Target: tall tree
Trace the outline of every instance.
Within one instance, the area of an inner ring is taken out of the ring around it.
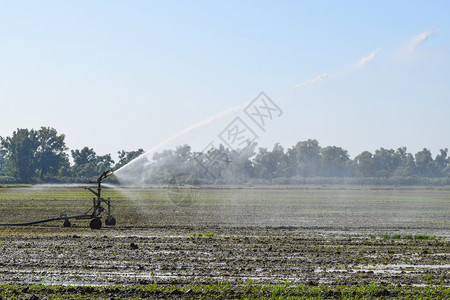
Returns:
[[[259,178],[266,179],[272,179],[274,176],[274,172],[276,169],[276,163],[271,157],[271,153],[265,148],[261,147],[258,152],[253,161],[255,171],[255,175]]]
[[[140,148],[136,151],[127,151],[129,152],[122,150],[123,151],[118,151],[119,158],[119,162],[114,166],[115,171],[116,170],[120,168],[139,156],[144,153],[144,150]]]
[[[90,178],[98,175],[106,170],[111,168],[114,162],[111,158],[111,154],[107,154],[102,156],[97,156],[95,152],[92,148],[85,147],[80,150],[76,149],[71,151],[72,156],[74,161],[73,172],[73,176],[78,177]]]
[[[288,158],[285,152],[283,147],[278,143],[276,143],[273,148],[271,154],[271,160],[275,165],[273,166],[274,170],[273,175],[274,173],[274,177],[288,177],[290,176],[289,169],[289,165]]]
[[[231,161],[231,154],[229,149],[220,144],[218,148],[214,147],[209,149],[206,153],[204,153],[202,165],[204,169],[203,173],[206,178],[217,179],[227,179],[222,177],[224,177],[230,165]]]
[[[227,174],[228,179],[227,182],[234,183],[242,183],[246,182],[249,178],[254,177],[254,168],[251,159],[255,154],[254,151],[257,145],[256,143],[253,143],[242,149],[236,149],[232,151],[230,155],[231,163],[229,168],[229,172]]]
[[[279,177],[289,177],[289,173],[288,166],[287,157],[284,152],[284,148],[278,143],[276,143],[271,151],[269,151],[265,148],[260,148],[258,153],[254,159],[254,164],[255,172],[258,177],[265,179],[271,179]]]
[[[355,157],[355,171],[358,176],[367,177],[372,177],[375,175],[374,168],[374,161],[372,153],[368,151],[363,151],[362,153]]]
[[[405,176],[412,176],[417,174],[417,168],[414,157],[411,153],[407,153],[403,159],[402,157],[401,170],[400,175]]]
[[[11,137],[1,138],[1,144],[7,151],[5,167],[5,173],[17,179],[21,182],[32,182],[36,175],[36,160],[35,155],[39,145],[37,132],[33,130],[23,129],[17,129]]]
[[[89,178],[96,175],[95,169],[94,171],[95,166],[96,152],[91,148],[85,147],[81,150],[75,149],[77,150],[71,150],[71,154],[74,162],[74,164],[72,168],[72,172],[74,177],[82,177]]]
[[[425,177],[430,176],[435,176],[436,174],[432,156],[430,150],[429,150],[425,148],[421,151],[415,154],[415,158],[418,174]]]
[[[314,139],[309,139],[306,141],[299,142],[292,148],[288,149],[289,162],[293,168],[291,171],[291,175],[299,175],[307,177],[313,177],[318,176],[321,168],[320,163],[320,147],[318,141]]]
[[[347,151],[340,147],[332,146],[328,146],[321,149],[321,158],[322,174],[325,176],[351,176],[351,170],[350,159]]]
[[[98,156],[96,157],[95,162],[95,166],[94,170],[96,171],[94,176],[96,176],[107,170],[111,169],[114,165],[114,161],[111,156],[111,154],[104,154],[106,155]]]
[[[434,165],[438,176],[444,176],[444,171],[447,167],[449,164],[449,158],[447,157],[448,153],[448,149],[446,148],[444,149],[440,149],[440,154],[437,155],[434,161]]]
[[[7,150],[2,147],[1,143],[0,141],[0,176],[3,176],[4,174],[4,167],[6,160]],[[1,137],[0,136],[0,140],[1,142]]]
[[[401,164],[402,156],[402,152],[397,152],[392,149],[387,149],[381,148],[378,150],[376,150],[373,156],[373,164],[375,176],[380,177],[387,177],[392,176],[394,172]]]
[[[40,178],[43,179],[48,176],[57,175],[58,171],[63,167],[67,167],[69,164],[68,156],[65,151],[68,149],[65,144],[65,134],[58,135],[57,131],[53,128],[47,127],[41,127],[39,131],[37,131],[37,137],[39,146],[36,150],[36,160],[37,168],[40,174]]]

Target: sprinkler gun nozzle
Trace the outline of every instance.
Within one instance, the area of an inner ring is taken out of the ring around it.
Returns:
[[[104,171],[97,180],[97,183],[99,183],[108,177],[112,175],[113,175],[113,171],[111,168],[110,170]]]

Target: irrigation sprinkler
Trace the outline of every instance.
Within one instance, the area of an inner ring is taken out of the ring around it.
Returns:
[[[101,197],[102,187],[102,181],[113,174],[113,170],[107,170],[100,175],[96,181],[88,182],[97,184],[96,189],[89,187],[84,187],[96,196],[93,200],[93,206],[84,214],[73,215],[69,215],[63,214],[57,217],[46,219],[28,222],[18,223],[12,223],[0,224],[0,226],[25,226],[48,222],[60,220],[64,220],[63,227],[71,227],[70,219],[91,219],[90,224],[90,229],[100,229],[102,226],[101,215],[105,210],[101,203],[105,203],[107,207],[106,210],[106,214],[105,225],[113,226],[116,225],[116,220],[111,214],[111,202],[110,198],[106,199]]]

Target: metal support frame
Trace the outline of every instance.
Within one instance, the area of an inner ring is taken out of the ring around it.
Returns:
[[[63,214],[58,217],[34,221],[29,222],[17,223],[10,223],[0,224],[0,226],[25,226],[48,222],[60,220],[64,220],[63,227],[70,227],[71,225],[69,219],[91,219],[90,224],[90,229],[100,229],[102,225],[101,219],[100,219],[102,212],[106,210],[102,207],[102,203],[106,203],[107,207],[106,215],[105,224],[113,226],[116,225],[116,221],[114,217],[111,216],[111,199],[105,199],[101,197],[101,189],[102,191],[101,183],[102,181],[113,174],[113,170],[107,170],[101,174],[97,181],[89,183],[97,183],[97,189],[95,190],[89,186],[85,188],[94,194],[97,198],[93,198],[93,206],[89,211],[84,214],[73,215],[69,216]],[[92,210],[92,213],[88,213]]]

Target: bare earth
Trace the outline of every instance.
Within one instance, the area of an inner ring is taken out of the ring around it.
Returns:
[[[312,285],[323,284],[344,284],[349,285],[374,282],[400,284],[428,284],[431,279],[434,284],[450,285],[450,251],[449,242],[441,239],[428,240],[414,239],[396,239],[370,238],[366,235],[337,232],[304,230],[296,228],[208,228],[208,232],[215,232],[213,237],[193,237],[191,228],[123,228],[94,231],[78,228],[37,227],[32,230],[19,228],[0,231],[1,236],[0,282],[85,285],[136,284],[156,283],[167,284],[208,283],[219,280],[241,283],[250,280],[260,283],[278,283],[287,281]]]
[[[296,206],[290,201],[266,204],[260,198],[267,191],[258,191],[255,197],[261,201],[251,205],[251,201],[241,202],[238,209],[231,205],[215,205],[204,204],[183,208],[166,202],[150,205],[139,215],[139,205],[117,204],[115,210],[118,221],[117,227],[104,227],[99,230],[89,230],[86,221],[74,221],[72,227],[63,229],[61,222],[25,227],[0,227],[0,282],[25,284],[36,283],[72,285],[120,285],[153,283],[179,285],[194,283],[202,284],[223,280],[233,283],[277,283],[288,282],[309,285],[355,285],[369,283],[412,285],[450,285],[450,241],[448,211],[448,189],[425,203],[408,205],[404,202],[391,202],[386,198],[375,197],[378,202],[367,202],[358,209],[347,209],[356,203],[347,190],[344,197],[338,196],[342,191],[327,190],[325,196]],[[382,210],[377,209],[381,201],[386,207]],[[441,210],[435,207],[443,203],[447,203]]]

